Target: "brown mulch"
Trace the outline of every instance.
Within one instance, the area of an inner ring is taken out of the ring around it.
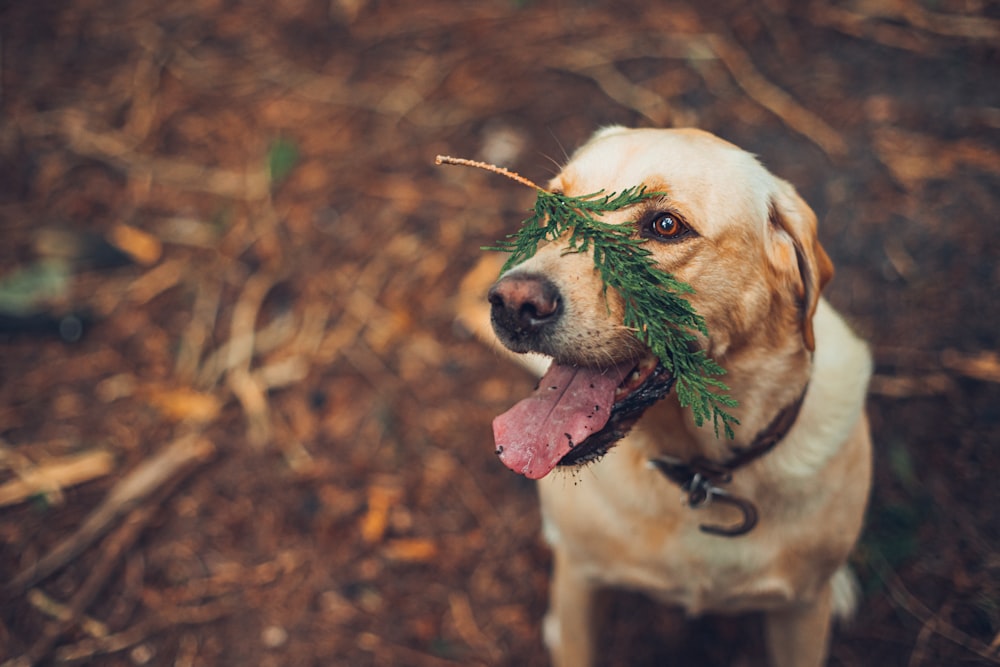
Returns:
[[[877,365],[869,406],[877,445],[877,476],[867,530],[854,560],[866,594],[857,620],[836,632],[830,665],[967,665],[1000,663],[1000,386],[1000,270],[1000,85],[1000,5],[976,0],[716,3],[310,0],[241,3],[119,0],[0,2],[0,664],[201,665],[545,665],[540,633],[549,565],[531,484],[508,473],[493,457],[489,420],[527,390],[532,380],[502,363],[453,323],[457,283],[488,244],[514,229],[531,202],[530,191],[480,171],[432,165],[436,153],[500,162],[541,183],[599,125],[698,125],[745,147],[798,187],[820,216],[822,239],[838,270],[826,295],[872,343]],[[601,614],[601,641],[607,665],[763,665],[756,618],[683,620],[640,596],[614,593]]]

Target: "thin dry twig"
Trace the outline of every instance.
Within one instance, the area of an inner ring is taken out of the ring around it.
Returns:
[[[948,13],[931,11],[923,8],[919,3],[907,2],[894,3],[892,8],[898,10],[898,15],[914,26],[924,31],[948,37],[958,38],[973,41],[995,42],[1000,39],[1000,21],[984,16],[966,16]]]
[[[227,383],[243,409],[247,422],[247,436],[252,445],[261,445],[270,440],[272,430],[269,415],[269,408],[265,392],[267,388],[261,380],[249,371],[253,356],[255,323],[264,299],[278,279],[274,276],[263,274],[254,274],[248,281],[233,310],[229,347]]]
[[[208,279],[199,281],[190,320],[181,337],[175,364],[175,376],[182,381],[191,381],[197,373],[205,346],[216,324],[222,293],[222,285],[219,281]]]
[[[132,305],[144,305],[157,296],[179,284],[190,269],[188,261],[180,259],[171,259],[164,262],[144,273],[133,281],[128,289],[129,299]]]
[[[973,355],[964,355],[953,350],[947,350],[942,353],[942,363],[945,368],[967,377],[987,382],[1000,383],[1000,354],[994,351],[986,351]]]
[[[434,163],[438,165],[445,164],[474,167],[505,176],[510,179],[532,188],[544,192],[548,191],[532,181],[508,169],[487,163],[463,158],[457,158],[449,156],[437,155]]]
[[[109,451],[92,451],[78,455],[49,460],[39,465],[17,470],[18,478],[10,481],[0,486],[0,507],[20,503],[35,495],[57,493],[63,488],[87,482],[110,473],[114,465],[114,458]]]
[[[248,441],[252,446],[259,447],[264,445],[271,440],[272,432],[269,406],[266,395],[266,388],[258,377],[241,368],[237,368],[230,371],[227,377],[227,383],[242,407],[246,421],[247,427],[246,432]]]
[[[929,54],[932,50],[929,40],[924,36],[904,27],[880,22],[869,21],[871,17],[823,2],[812,2],[807,12],[807,18],[817,25],[837,31],[855,38],[868,40],[889,47],[925,55]]]
[[[248,371],[253,356],[255,324],[265,297],[278,281],[277,277],[257,272],[249,278],[234,307],[231,323],[227,367],[230,371],[237,368]]]
[[[955,384],[951,377],[943,373],[930,373],[918,376],[891,376],[883,374],[879,374],[872,377],[869,390],[872,394],[892,398],[904,398],[934,396],[946,394],[955,389]]]

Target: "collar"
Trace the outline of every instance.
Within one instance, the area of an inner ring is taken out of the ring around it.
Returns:
[[[741,536],[750,532],[758,523],[758,511],[750,500],[732,494],[720,486],[730,483],[735,471],[762,457],[769,452],[787,435],[799,415],[808,387],[808,382],[796,400],[781,409],[768,425],[754,439],[749,446],[735,449],[733,457],[723,462],[716,462],[700,456],[686,462],[667,456],[658,457],[650,460],[650,464],[670,480],[679,485],[686,494],[687,504],[693,509],[704,507],[714,500],[736,506],[743,513],[743,520],[735,526],[700,525],[701,532],[729,537]]]

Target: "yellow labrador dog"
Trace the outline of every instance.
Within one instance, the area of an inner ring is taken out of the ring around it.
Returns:
[[[507,467],[538,481],[545,536],[554,551],[554,576],[544,634],[555,666],[584,667],[594,663],[591,620],[594,591],[604,586],[644,591],[691,614],[763,611],[770,657],[774,667],[810,667],[825,663],[832,617],[852,612],[855,585],[845,563],[861,529],[871,479],[871,444],[864,403],[871,368],[870,351],[820,295],[834,268],[816,237],[816,216],[789,184],[768,172],[752,155],[704,131],[610,128],[598,131],[551,182],[548,189],[570,195],[620,191],[640,185],[665,195],[605,215],[604,221],[631,227],[662,269],[695,288],[688,299],[707,324],[709,335],[699,343],[726,371],[724,379],[738,403],[735,441],[717,437],[711,423],[698,428],[673,395],[618,420],[615,409],[656,382],[660,394],[670,387],[649,351],[623,326],[621,297],[605,288],[590,256],[554,241],[492,283],[500,264],[493,258],[465,279],[459,316],[482,337],[496,341],[542,377],[536,392],[493,422],[497,453]],[[608,421],[601,438],[589,420]]]

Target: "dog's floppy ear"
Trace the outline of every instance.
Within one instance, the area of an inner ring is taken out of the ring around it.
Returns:
[[[799,301],[802,334],[805,345],[811,351],[815,349],[813,321],[821,291],[833,276],[834,268],[830,259],[820,244],[817,235],[817,222],[815,214],[789,183],[779,180],[779,187],[772,197],[769,207],[769,219],[772,235],[772,248],[771,257],[780,273],[786,276],[796,276],[795,287]],[[789,238],[794,250],[794,266],[787,250],[787,245]]]

